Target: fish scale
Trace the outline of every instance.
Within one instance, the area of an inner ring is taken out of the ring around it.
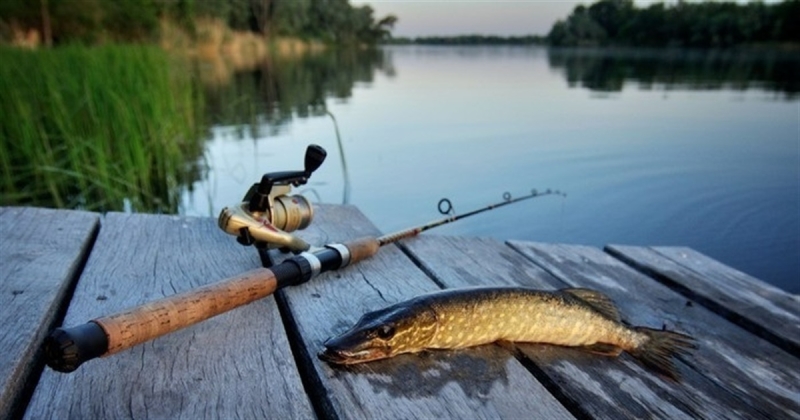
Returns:
[[[562,299],[555,299],[551,294],[525,290],[516,290],[516,292],[500,299],[494,299],[490,296],[469,296],[465,299],[453,298],[433,302],[431,306],[440,321],[436,335],[428,345],[429,348],[462,348],[499,340],[529,342],[549,342],[558,344],[575,346],[592,344],[608,337],[593,333],[601,333],[606,331],[594,328],[587,328],[583,319],[597,318],[594,322],[602,324],[607,329],[619,334],[612,322],[585,305],[575,304]],[[624,340],[614,335],[612,343],[617,344]],[[479,299],[481,303],[476,306],[471,299]]]

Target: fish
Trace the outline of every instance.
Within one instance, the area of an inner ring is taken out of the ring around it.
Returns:
[[[581,348],[602,355],[616,357],[625,351],[648,368],[675,380],[681,379],[672,360],[677,355],[687,355],[696,347],[694,337],[678,332],[639,326],[630,326],[622,322],[617,307],[609,297],[597,291],[583,288],[567,288],[551,291],[538,290],[524,287],[474,287],[445,290],[423,295],[363,315],[353,327],[343,333],[324,342],[324,349],[317,355],[320,359],[333,365],[348,365],[390,358],[400,354],[434,350],[461,349],[495,342],[506,343],[540,343]]]

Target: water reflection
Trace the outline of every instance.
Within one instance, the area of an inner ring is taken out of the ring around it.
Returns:
[[[284,124],[294,117],[326,116],[326,98],[345,99],[350,98],[354,86],[358,83],[371,83],[377,70],[393,77],[394,71],[391,62],[383,51],[374,49],[331,49],[297,56],[286,57],[270,56],[253,66],[234,72],[227,82],[205,83],[206,106],[211,124],[216,125],[248,126],[254,131],[250,134],[254,138],[276,134]]]
[[[562,72],[570,87],[581,86],[597,92],[620,92],[627,82],[635,82],[642,89],[661,87],[667,90],[681,89],[688,90],[711,90],[728,89],[741,91],[753,88],[782,93],[786,99],[796,98],[800,92],[800,55],[777,50],[753,51],[727,50],[681,50],[597,49],[548,49],[549,66]]]

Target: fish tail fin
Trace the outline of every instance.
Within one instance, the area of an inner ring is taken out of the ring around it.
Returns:
[[[643,327],[634,327],[635,331],[645,334],[648,338],[644,343],[637,348],[629,351],[629,353],[640,361],[645,366],[665,375],[674,380],[679,381],[680,377],[673,362],[673,356],[684,354],[688,354],[690,350],[695,349],[696,345],[692,337],[684,334],[666,330],[659,330]]]

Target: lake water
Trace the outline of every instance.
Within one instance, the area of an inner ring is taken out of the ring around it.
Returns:
[[[240,201],[247,188],[265,172],[301,169],[305,147],[313,142],[328,150],[328,159],[299,192],[315,202],[354,204],[385,233],[438,218],[437,201],[446,196],[461,213],[501,200],[505,191],[516,197],[535,189],[555,188],[568,194],[566,198],[550,196],[524,201],[439,228],[429,233],[604,246],[610,244],[687,246],[793,293],[800,293],[800,64],[792,55],[692,52],[552,50],[536,47],[449,47],[397,46],[370,53],[336,53],[289,64],[273,63],[236,75],[231,83],[207,91],[213,120],[206,151],[207,176],[183,195],[181,213],[215,217],[221,208]],[[337,118],[342,141],[338,145],[334,124],[326,109]]]

